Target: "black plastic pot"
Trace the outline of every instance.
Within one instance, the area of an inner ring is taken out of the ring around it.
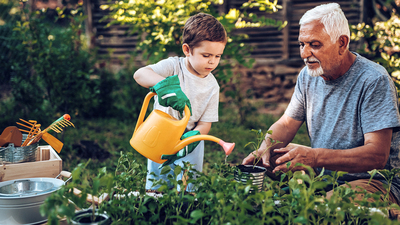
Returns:
[[[234,179],[239,182],[246,184],[248,180],[252,180],[252,184],[258,187],[258,191],[262,191],[263,183],[266,171],[266,168],[258,166],[248,165],[237,165],[236,168],[234,175]]]
[[[95,211],[95,216],[96,214],[95,221],[92,221],[92,217],[93,211],[92,209],[84,209],[86,210],[82,210],[76,213],[74,217],[72,217],[72,224],[77,224],[83,225],[87,224],[96,225],[107,225],[111,224],[111,220],[109,216],[105,213],[99,213],[97,209]]]

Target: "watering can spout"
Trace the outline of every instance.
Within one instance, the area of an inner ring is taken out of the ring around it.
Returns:
[[[219,140],[221,141],[217,144],[221,145],[224,150],[226,155],[227,155],[228,157],[229,153],[230,155],[235,146],[235,143],[229,143],[223,141],[223,140]]]
[[[189,137],[184,139],[178,143],[174,149],[176,152],[180,150],[186,146],[194,142],[204,140],[212,141],[218,143],[223,149],[226,155],[232,154],[231,153],[235,146],[235,143],[231,143],[225,142],[222,140],[216,137],[209,135],[197,135],[195,136]]]

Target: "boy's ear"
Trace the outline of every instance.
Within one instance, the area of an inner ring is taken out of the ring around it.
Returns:
[[[185,55],[186,56],[190,56],[190,48],[188,44],[184,43],[182,46],[182,50]]]

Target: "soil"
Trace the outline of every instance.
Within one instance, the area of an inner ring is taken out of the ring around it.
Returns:
[[[98,159],[99,161],[103,161],[109,158],[111,154],[107,151],[101,148],[95,141],[82,140],[77,143],[78,144],[73,144],[72,147],[77,150],[77,154],[76,155],[81,158],[87,159],[91,158],[94,159]]]
[[[276,174],[272,172],[275,167],[277,166],[276,161],[278,158],[284,155],[284,153],[275,153],[270,159],[270,163],[271,167],[267,168],[267,170],[266,175],[272,179],[273,180],[277,180],[279,181],[280,179],[280,175],[282,174],[274,175]]]
[[[262,169],[257,167],[249,166],[242,165],[238,165],[237,167],[240,171],[250,173],[256,173],[265,172],[265,169]]]
[[[82,217],[77,220],[76,222],[87,224],[95,222],[99,222],[104,221],[107,219],[101,216],[96,216],[93,222],[92,219],[92,215],[88,215],[83,217]]]
[[[275,163],[277,159],[285,154],[286,153],[276,153],[270,158],[270,162],[271,168],[274,168],[278,165]]]

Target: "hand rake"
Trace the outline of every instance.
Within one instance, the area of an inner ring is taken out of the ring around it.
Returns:
[[[40,130],[40,125],[36,130],[32,127],[37,126],[37,124],[27,122],[32,126],[31,130],[33,129],[32,135],[33,135],[27,143],[26,146],[37,143],[39,140],[43,138],[43,140],[53,147],[59,154],[64,144],[52,135],[47,132],[51,130],[52,130],[56,132],[57,133],[61,133],[63,129],[62,128],[64,127],[71,126],[75,127],[73,123],[69,121],[71,117],[70,116],[69,114],[64,114],[64,115],[55,121],[49,126],[43,130]],[[28,131],[22,130],[20,130],[26,132]],[[28,133],[28,138],[29,136],[29,131]],[[22,118],[21,121],[23,121]]]

